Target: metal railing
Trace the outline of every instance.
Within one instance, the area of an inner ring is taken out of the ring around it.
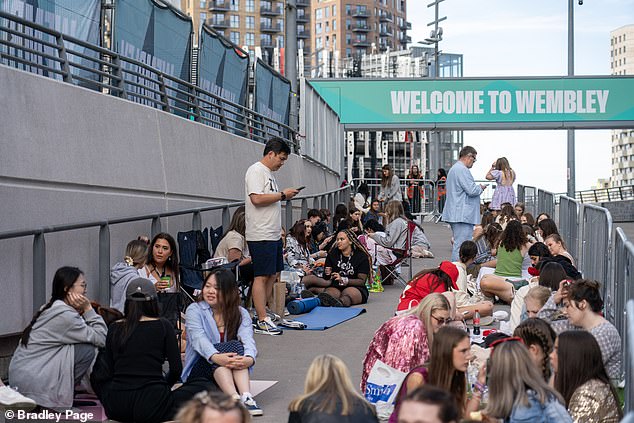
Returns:
[[[537,193],[537,208],[536,213],[547,213],[551,218],[555,219],[555,195],[551,192],[539,189]]]
[[[624,353],[625,383],[625,405],[624,409],[626,413],[629,413],[623,421],[634,422],[634,300],[630,297],[627,302],[626,307],[627,334],[624,341],[625,348]],[[619,332],[622,334],[625,332]]]
[[[140,215],[136,216],[62,225],[51,226],[0,233],[0,241],[33,236],[32,258],[33,268],[32,280],[33,288],[32,304],[35,311],[46,302],[46,234],[74,231],[81,229],[93,229],[98,230],[98,251],[97,300],[104,304],[108,304],[110,297],[110,280],[111,257],[110,230],[111,226],[141,221],[150,221],[150,232],[152,237],[158,233],[162,232],[162,218],[191,215],[191,230],[202,230],[202,221],[201,214],[220,210],[222,218],[222,226],[226,232],[229,225],[231,216],[230,209],[244,205],[244,201],[225,204],[174,211]],[[310,199],[314,208],[327,208],[332,211],[337,202],[346,202],[350,195],[350,186],[340,188],[319,194],[304,196],[299,196],[287,201],[283,204],[286,227],[290,228],[298,216],[306,216]]]
[[[559,231],[566,245],[568,252],[574,257],[578,257],[579,247],[578,225],[579,219],[579,206],[578,202],[571,198],[564,195],[560,196],[558,225]]]
[[[538,210],[538,195],[537,190],[535,187],[518,184],[517,193],[518,193],[517,197],[519,202],[523,202],[525,206],[525,212],[531,213],[532,215],[536,217]]]
[[[400,188],[403,200],[409,200],[408,195],[409,181],[415,181],[422,190],[422,196],[420,191],[417,192],[421,197],[421,205],[420,210],[411,210],[411,203],[410,206],[410,211],[413,214],[438,214],[437,186],[435,181],[427,179],[400,179]],[[378,199],[379,194],[381,191],[381,179],[375,178],[366,178],[362,179],[354,179],[350,182],[356,189],[362,181],[367,184],[370,191],[370,197],[373,199]],[[416,194],[415,190],[412,194]]]
[[[581,205],[579,217],[579,238],[581,241],[580,253],[578,257],[577,267],[585,278],[592,279],[600,282],[602,287],[602,292],[607,312],[609,313],[613,312],[613,307],[609,307],[614,300],[614,295],[610,286],[610,281],[611,277],[610,270],[611,253],[612,247],[611,241],[612,235],[612,220],[610,212],[606,209],[598,206],[587,204]]]
[[[628,200],[634,199],[634,188],[633,184],[628,186],[598,189],[579,191],[575,193],[575,197],[582,203],[595,203]]]
[[[299,146],[296,141],[296,132],[286,124],[273,120],[242,105],[232,102],[183,80],[162,72],[153,67],[141,62],[4,12],[0,12],[0,63],[9,66],[114,96],[161,110],[263,143],[272,136],[279,136],[293,146],[295,152],[299,152]]]

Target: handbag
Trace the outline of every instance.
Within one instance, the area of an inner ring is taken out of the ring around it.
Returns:
[[[244,347],[241,341],[237,340],[229,340],[231,341],[221,342],[213,344],[214,348],[221,354],[228,353],[235,353],[242,356],[244,355]]]
[[[408,373],[400,371],[392,367],[377,359],[370,372],[366,383],[366,387],[364,395],[367,400],[375,406],[378,418],[381,420],[388,420],[393,411],[395,402],[401,386]]]

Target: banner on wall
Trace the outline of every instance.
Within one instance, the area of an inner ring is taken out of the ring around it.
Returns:
[[[288,125],[289,121],[289,116],[291,85],[289,81],[271,68],[260,59],[256,61],[255,76],[255,111],[275,121]],[[273,135],[279,135],[282,133],[281,128],[267,128],[267,132]]]
[[[233,103],[246,106],[249,62],[249,57],[247,53],[203,24],[200,35],[198,62],[198,86],[204,90],[216,95]],[[226,122],[229,131],[236,133],[235,129],[241,129],[245,127],[232,120],[239,120],[240,109],[224,104],[223,109]],[[213,121],[220,122],[220,116],[206,113],[204,109],[213,107],[203,102],[201,106],[201,114]],[[215,99],[201,94],[206,102],[217,104]],[[220,123],[211,125],[220,128]]]
[[[0,0],[0,11],[8,13],[54,30],[66,35],[97,46],[101,45],[100,26],[101,0]],[[41,65],[55,68],[61,71],[61,64],[57,61],[51,61],[38,54],[23,52],[25,60]],[[58,52],[52,47],[43,46],[39,43],[24,39],[16,42],[27,48],[33,49],[52,56],[57,56]],[[35,34],[28,28],[18,24],[19,28],[11,28],[27,35],[34,36],[48,42],[55,44],[57,40],[52,36],[39,32]],[[50,75],[47,71],[37,67],[19,63],[14,65],[20,69],[61,80],[62,76],[58,74]],[[81,65],[98,69],[98,65],[91,61],[77,56],[70,57],[73,62]],[[72,50],[90,57],[100,58],[97,52],[72,45]],[[90,79],[96,79],[98,75],[71,67],[71,71],[75,74]],[[80,82],[81,85],[96,89],[98,88],[89,82]],[[0,45],[0,51],[8,47]],[[66,42],[67,48],[71,43]]]
[[[113,46],[116,52],[126,57],[137,60],[162,72],[188,82],[191,80],[191,57],[193,26],[192,19],[170,5],[154,0],[115,0],[114,24],[113,33]],[[158,99],[158,93],[128,84],[127,91],[132,94],[137,93]],[[159,85],[144,78],[138,78],[135,82],[153,90],[159,90]],[[145,73],[135,65],[123,63],[126,70]],[[175,96],[187,100],[182,93]],[[184,111],[175,111],[179,115],[186,115]],[[167,79],[166,84],[173,87],[172,82]],[[181,102],[178,107],[185,107]],[[125,78],[135,78],[130,75]],[[171,99],[170,104],[175,105]]]

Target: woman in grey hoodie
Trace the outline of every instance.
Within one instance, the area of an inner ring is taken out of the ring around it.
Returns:
[[[56,271],[53,282],[51,299],[35,315],[23,333],[19,344],[11,360],[9,367],[9,382],[23,394],[35,400],[38,405],[46,407],[68,408],[72,406],[74,387],[88,371],[96,354],[96,347],[104,347],[106,338],[107,328],[102,318],[94,311],[86,295],[86,281],[82,271],[75,267],[62,267]]]
[[[117,263],[111,268],[110,275],[110,291],[111,297],[109,306],[115,308],[123,313],[126,296],[126,290],[129,282],[139,277],[138,269],[142,269],[147,260],[148,250],[148,244],[141,240],[133,240],[128,243],[123,261]]]

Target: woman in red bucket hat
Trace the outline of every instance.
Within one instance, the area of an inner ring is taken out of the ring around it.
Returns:
[[[399,299],[397,311],[403,311],[417,306],[421,300],[431,293],[441,293],[452,290],[458,290],[456,283],[459,274],[456,265],[448,261],[442,261],[438,268],[425,269],[417,273],[407,285]]]

